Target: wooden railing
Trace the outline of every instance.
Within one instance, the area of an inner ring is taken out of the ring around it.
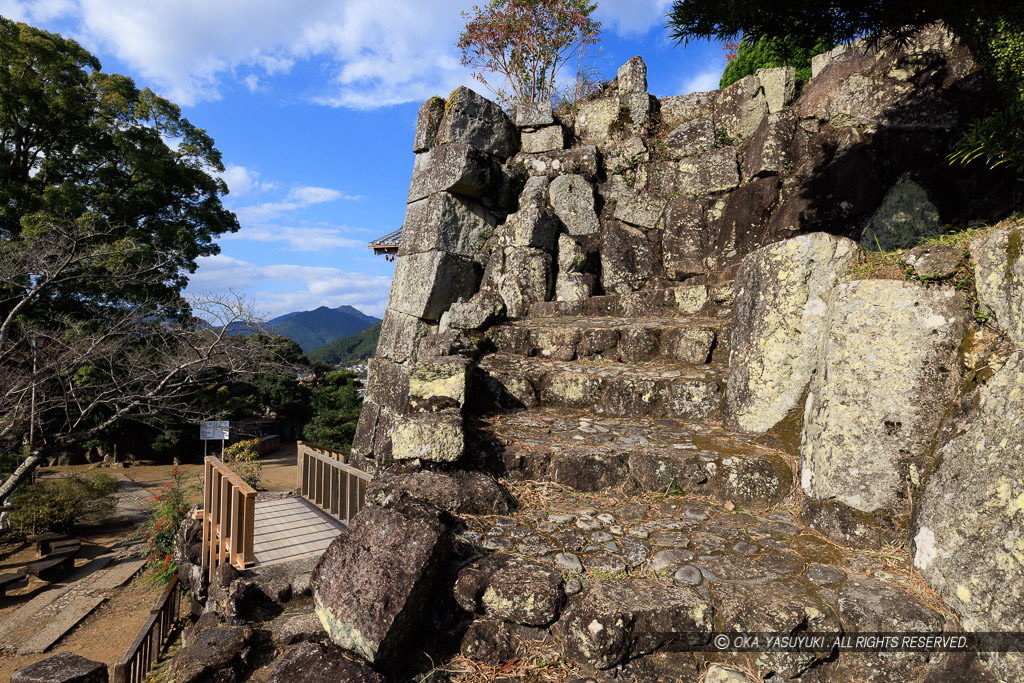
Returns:
[[[180,611],[181,592],[176,573],[151,610],[150,615],[124,656],[114,664],[111,676],[112,683],[142,683],[163,648],[174,623],[177,619]]]
[[[364,505],[367,485],[372,479],[372,475],[350,466],[344,463],[344,452],[312,446],[298,442],[298,487],[301,495],[312,503],[339,520],[348,523]]]
[[[209,567],[209,577],[212,582],[216,567],[226,561],[241,570],[254,565],[254,521],[256,492],[219,459],[208,455],[205,460],[204,495],[204,505],[202,515],[202,567]]]

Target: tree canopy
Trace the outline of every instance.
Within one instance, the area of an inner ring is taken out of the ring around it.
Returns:
[[[782,37],[763,36],[755,40],[750,40],[745,37],[739,44],[735,57],[727,64],[720,82],[720,87],[725,88],[744,77],[756,73],[757,69],[787,66],[796,67],[796,77],[804,81],[810,80],[811,72],[811,58],[834,47],[834,43],[826,39],[820,39],[809,48],[791,34]]]

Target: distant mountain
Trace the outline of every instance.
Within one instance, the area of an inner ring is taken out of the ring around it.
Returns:
[[[340,338],[350,336],[378,323],[380,319],[365,314],[350,306],[344,305],[334,309],[323,306],[310,311],[296,312],[289,313],[270,320],[267,325],[269,331],[275,334],[287,337],[297,342],[305,353],[318,349]]]
[[[356,334],[338,339],[323,347],[306,354],[311,361],[319,361],[332,364],[343,364],[347,365],[366,360],[374,355],[379,341],[382,323],[378,322],[372,326]]]

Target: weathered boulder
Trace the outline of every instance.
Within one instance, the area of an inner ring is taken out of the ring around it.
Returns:
[[[944,629],[944,618],[906,593],[884,582],[858,576],[852,576],[840,585],[836,607],[846,632],[905,633],[941,633]],[[918,680],[923,671],[929,668],[929,652],[842,653],[833,672],[837,679],[865,681]]]
[[[384,507],[392,506],[404,500],[412,499],[422,501],[448,512],[478,515],[507,514],[513,507],[513,501],[509,493],[491,477],[480,472],[459,470],[449,473],[424,470],[418,472],[398,474],[386,473],[374,478],[367,490],[366,497],[370,503]]]
[[[534,303],[551,300],[554,281],[553,257],[547,250],[527,247],[513,247],[505,250],[502,256],[504,263],[496,288],[498,294],[504,302],[507,315],[511,318],[518,318],[526,315]]]
[[[956,247],[940,245],[933,246],[922,246],[911,249],[904,257],[904,261],[907,265],[911,266],[918,277],[924,279],[942,279],[950,277],[956,274],[965,258],[965,252],[961,249]]]
[[[509,164],[512,169],[521,169],[531,176],[545,176],[549,178],[554,178],[566,174],[579,174],[589,181],[595,181],[598,175],[598,150],[593,144],[564,150],[558,150],[534,154],[529,154],[521,152],[511,159]]]
[[[473,197],[480,197],[491,183],[497,172],[494,162],[483,152],[467,144],[458,143],[435,146],[428,151],[417,155],[415,159],[413,173],[407,200],[411,203],[437,192],[446,192]]]
[[[627,93],[645,93],[647,90],[647,68],[645,63],[641,56],[636,56],[631,58],[617,70],[616,83],[617,90],[620,94]]]
[[[519,625],[497,620],[477,619],[470,624],[460,644],[460,649],[463,654],[475,661],[493,664],[502,664],[514,659],[521,658],[534,651],[535,644],[544,641],[548,636],[545,629]]]
[[[707,490],[711,475],[708,468],[696,452],[671,449],[661,449],[650,451],[637,451],[629,454],[629,468],[633,477],[644,491],[655,493],[664,493],[674,490],[690,493],[701,493]]]
[[[463,86],[459,86],[449,97],[445,105],[445,111],[436,134],[436,144],[457,143],[466,143],[478,149],[503,159],[511,155],[514,132],[514,127],[501,107]]]
[[[408,367],[383,358],[374,357],[369,362],[369,379],[366,394],[366,399],[400,414],[404,414],[408,410],[409,390]]]
[[[454,587],[454,596],[459,605],[468,612],[481,612],[489,618],[530,626],[546,626],[558,619],[565,597],[561,572],[546,564],[520,557],[498,553],[471,564],[460,571]]]
[[[773,114],[779,112],[792,103],[796,89],[796,68],[792,66],[785,66],[772,68],[759,69],[755,72],[755,77],[763,90],[769,114]]]
[[[243,679],[245,669],[251,664],[253,629],[249,626],[219,625],[204,629],[195,635],[192,643],[185,646],[176,654],[167,669],[167,679],[182,683],[214,680],[232,683]]]
[[[754,680],[744,672],[737,669],[722,665],[716,664],[712,664],[707,670],[702,683],[754,683]]]
[[[108,678],[107,666],[101,662],[92,661],[68,651],[63,651],[16,671],[11,677],[11,683],[107,683]]]
[[[708,362],[717,336],[714,328],[683,326],[665,329],[661,336],[661,352],[673,358],[678,362],[688,364],[702,364]]]
[[[913,283],[888,280],[865,280],[837,285],[829,302],[825,334],[821,341],[805,409],[801,451],[801,487],[806,496],[904,524],[910,512],[909,491],[919,486],[929,467],[930,451],[959,378],[957,354],[966,329],[965,297],[952,289],[926,288]],[[805,517],[827,534],[836,532],[813,520],[813,506],[805,508]]]
[[[793,167],[797,159],[791,147],[798,123],[797,114],[789,108],[771,114],[764,119],[753,134],[746,148],[744,166],[743,170],[746,177],[755,177],[771,174],[779,174]]]
[[[526,153],[539,153],[565,149],[565,132],[561,125],[556,124],[522,132],[522,151]]]
[[[736,299],[734,308],[729,375],[726,392],[726,416],[739,430],[750,433],[762,433],[770,429],[796,407],[813,375],[818,345],[823,333],[829,297],[836,285],[856,262],[860,250],[853,241],[822,233],[811,233],[767,246],[750,253],[743,259],[736,278]]]
[[[427,399],[437,397],[445,397],[453,399],[461,405],[465,404],[467,396],[472,362],[467,358],[460,356],[448,356],[438,358],[419,360],[409,369],[409,388],[410,398]]]
[[[532,207],[523,209],[508,216],[505,224],[499,227],[497,233],[499,247],[529,247],[542,249],[553,253],[556,249],[559,227],[557,218],[547,210]]]
[[[408,204],[402,231],[402,237],[398,257],[416,253],[435,251],[447,252],[470,258],[474,256],[494,230],[492,219],[482,207],[467,199],[445,192],[440,192]]]
[[[669,132],[665,139],[665,147],[676,158],[686,157],[714,148],[716,141],[716,133],[713,120],[709,118],[695,118],[681,123]]]
[[[605,491],[612,488],[619,488],[630,483],[629,470],[624,457],[617,453],[595,452],[580,448],[568,449],[550,454],[549,474],[552,481],[579,491]]]
[[[363,403],[352,443],[352,456],[355,461],[360,461],[360,468],[372,470],[380,465],[385,465],[391,461],[392,444],[391,436],[401,414],[366,398]]]
[[[438,127],[444,115],[445,107],[445,99],[435,96],[423,103],[419,110],[413,148],[413,153],[420,153],[428,151],[434,144]]]
[[[720,500],[729,501],[746,509],[764,509],[779,503],[788,494],[793,482],[793,476],[789,467],[781,457],[773,454],[741,457],[735,456],[725,457],[719,460],[716,475],[712,482],[712,490]]]
[[[555,123],[551,100],[545,100],[538,102],[520,102],[516,104],[515,111],[515,126],[523,128],[533,128],[551,125]]]
[[[418,340],[434,331],[431,324],[417,317],[399,312],[393,307],[389,307],[384,314],[380,335],[375,355],[399,363],[407,361],[413,356],[415,345]]]
[[[385,678],[370,668],[344,656],[340,651],[313,642],[304,642],[290,652],[277,663],[267,679],[267,683],[333,683],[339,681],[350,683],[385,683]]]
[[[599,97],[579,103],[574,124],[575,132],[583,144],[592,145],[604,145],[609,138],[616,123],[620,118],[620,101],[617,95]],[[625,108],[625,114],[628,118],[628,108]]]
[[[717,125],[725,129],[729,137],[734,138],[738,142],[749,137],[769,113],[769,106],[759,79],[755,76],[748,75],[722,90],[715,102],[715,120]]]
[[[440,412],[411,414],[402,418],[394,429],[392,436],[392,457],[396,460],[423,460],[431,462],[453,462],[461,458],[464,452],[465,440],[461,415],[456,410],[445,410]]]
[[[551,180],[545,176],[533,176],[528,178],[519,197],[518,207],[520,210],[528,208],[534,208],[543,209],[548,206],[549,189]]]
[[[314,641],[325,639],[327,635],[317,615],[313,611],[284,618],[275,619],[271,626],[272,635],[271,640],[276,647],[281,648],[301,642]]]
[[[720,94],[720,90],[697,92],[679,96],[672,96],[661,98],[660,103],[660,111],[662,123],[670,129],[686,121],[698,118],[712,119],[716,101]]]
[[[966,631],[1024,631],[1024,487],[1020,474],[1024,465],[1024,353],[1018,350],[982,390],[980,413],[965,433],[949,442],[940,452],[941,462],[927,483],[915,516],[914,565],[934,589],[957,614]],[[986,664],[1003,681],[1024,679],[1024,657],[1019,653],[990,654]]]
[[[600,228],[595,209],[593,186],[581,175],[570,174],[560,176],[551,181],[549,190],[550,202],[555,213],[565,226],[569,234],[578,236],[595,234]]]
[[[442,316],[439,327],[442,332],[447,329],[466,330],[484,329],[501,316],[505,312],[504,304],[497,295],[483,296],[478,294],[470,301],[455,301]]]
[[[600,669],[606,669],[633,658],[653,652],[665,646],[701,645],[707,642],[713,627],[714,608],[692,589],[684,587],[651,585],[642,579],[623,578],[591,581],[578,600],[570,605],[556,627],[562,637],[566,654],[573,660],[586,662]]]
[[[736,149],[732,147],[725,147],[675,161],[652,162],[648,169],[648,190],[663,195],[686,195],[700,197],[730,190],[740,185],[739,167],[736,157]]]
[[[669,200],[665,212],[665,227],[662,233],[662,253],[665,272],[669,278],[679,280],[692,276],[702,274],[707,270],[704,262],[708,246],[704,201],[690,197],[679,197]]]
[[[1024,346],[1024,226],[1019,225],[976,239],[970,243],[970,251],[975,264],[974,272],[979,301],[985,309],[993,315],[998,326],[1006,331],[1009,337],[1019,346]]]
[[[619,193],[613,217],[618,220],[636,227],[648,230],[656,227],[666,207],[668,200],[661,196],[626,187]]]
[[[454,254],[438,251],[432,251],[407,255],[397,259],[389,301],[389,309],[428,321],[438,321],[443,312],[460,297],[469,298],[476,292],[480,283],[481,274],[478,266],[472,261]]]
[[[602,234],[601,265],[601,283],[606,292],[626,293],[641,288],[647,280],[654,276],[654,261],[647,238],[643,232],[638,229],[614,220],[605,222]]]
[[[407,503],[386,508],[374,506],[364,507],[328,548],[315,567],[312,580],[315,609],[328,634],[337,645],[384,667],[401,666],[409,649],[422,641],[426,620],[450,546],[448,530],[435,510]]]
[[[910,174],[904,174],[886,195],[882,203],[865,226],[861,234],[860,245],[868,250],[876,250],[880,248],[885,251],[913,247],[921,238],[941,233],[941,228],[938,211],[929,198],[926,190],[911,178]]]
[[[720,583],[715,593],[714,602],[717,627],[723,631],[736,633],[755,632],[793,633],[805,628],[807,632],[840,634],[842,628],[837,616],[810,583],[800,578],[789,578],[766,583],[742,584]],[[827,657],[829,653],[795,652],[766,652],[758,655],[755,660],[763,677],[772,672],[783,678],[795,678],[814,664]]]

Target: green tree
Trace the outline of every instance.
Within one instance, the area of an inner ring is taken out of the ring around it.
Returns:
[[[785,3],[770,3],[760,0],[675,0],[668,16],[668,26],[677,43],[704,39],[730,40],[741,34],[753,42],[765,37],[786,38],[810,51],[821,38],[837,44],[865,36],[870,40],[906,44],[917,29],[940,20],[964,42],[1000,94],[1003,106],[973,125],[951,158],[965,163],[980,158],[991,166],[1005,165],[1024,173],[1024,135],[1021,123],[1024,112],[1024,7],[1020,2],[931,0],[904,2],[875,0],[865,3],[852,0],[801,0]]]
[[[312,391],[313,417],[304,429],[304,438],[312,444],[343,450],[349,449],[357,425],[362,402],[356,384],[356,375],[346,371],[334,371],[326,374]]]
[[[584,0],[492,0],[483,9],[474,5],[471,14],[463,12],[468,21],[456,44],[461,51],[461,63],[474,69],[473,76],[492,92],[503,105],[552,99],[556,91],[555,80],[561,66],[600,41],[600,23],[590,17],[597,5]],[[495,84],[487,80],[483,72],[491,72],[508,81],[513,93],[508,93],[501,83]]]
[[[788,66],[797,67],[796,77],[806,82],[811,76],[811,58],[834,47],[833,43],[826,39],[820,39],[809,49],[791,33],[784,36],[776,37],[765,36],[753,41],[744,38],[739,44],[735,58],[729,61],[723,73],[720,83],[720,88],[725,88],[744,77],[755,73],[758,69]]]
[[[218,253],[215,236],[239,229],[236,217],[221,205],[220,196],[228,191],[223,181],[210,173],[223,171],[221,156],[210,137],[181,116],[180,108],[146,88],[140,91],[129,77],[101,72],[99,61],[74,41],[0,17],[0,217],[0,236],[6,239],[42,237],[55,221],[89,223],[97,235],[106,235],[109,245],[126,240],[139,247],[130,254],[160,276],[143,288],[102,277],[76,280],[73,287],[54,286],[47,294],[47,307],[74,313],[81,297],[115,295],[115,299],[170,300],[177,296],[196,266],[196,258]]]

